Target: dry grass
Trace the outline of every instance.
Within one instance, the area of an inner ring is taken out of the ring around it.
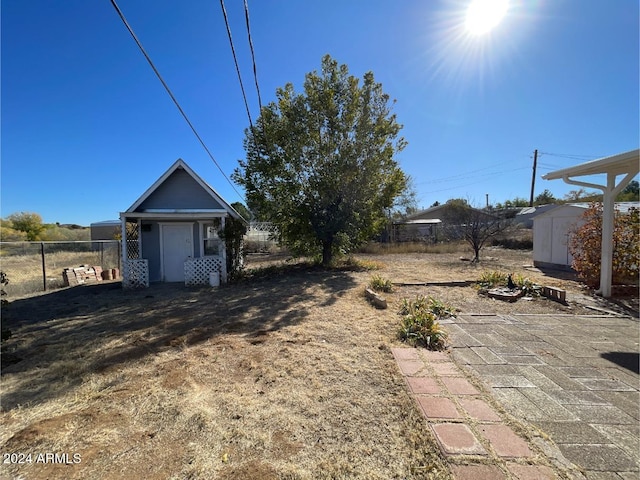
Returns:
[[[170,284],[136,292],[124,292],[109,285],[79,287],[11,303],[9,313],[14,334],[6,347],[23,360],[3,370],[2,421],[5,427],[0,440],[3,452],[79,452],[83,461],[75,466],[46,465],[4,466],[6,472],[32,478],[261,478],[447,478],[448,472],[409,395],[388,348],[395,342],[396,313],[375,311],[360,295],[368,273],[326,271],[292,267],[288,271],[221,289],[188,289]]]
[[[43,291],[43,283],[42,258],[39,244],[25,244],[24,247],[10,255],[4,254],[8,247],[3,247],[3,253],[0,257],[0,269],[7,274],[10,282],[6,289],[9,299]],[[61,288],[63,284],[62,271],[66,268],[73,268],[82,265],[101,266],[105,269],[118,267],[118,250],[116,244],[107,244],[102,252],[97,245],[95,250],[89,251],[53,251],[61,246],[55,244],[45,244],[45,263],[47,283],[47,289]],[[87,243],[83,248],[89,248]]]
[[[187,289],[179,285],[158,285],[142,291],[122,291],[117,283],[79,287],[12,302],[3,320],[14,335],[3,346],[3,353],[22,360],[2,368],[1,452],[81,454],[82,462],[75,465],[3,465],[3,473],[31,478],[105,479],[130,478],[314,479],[319,478],[449,478],[449,472],[388,350],[397,344],[398,305],[403,296],[432,295],[466,311],[498,312],[522,308],[542,314],[568,308],[546,300],[504,305],[477,295],[473,287],[398,286],[388,295],[391,307],[385,311],[374,310],[362,296],[373,272],[350,268],[328,271],[278,259],[265,276],[256,274],[237,284],[217,289]],[[475,279],[483,268],[514,270],[527,255],[496,251],[480,266],[459,262],[457,254],[358,256],[359,260],[379,268],[376,273],[395,282],[415,282]],[[563,285],[579,288],[568,280],[555,280]],[[263,268],[271,263],[260,257]]]

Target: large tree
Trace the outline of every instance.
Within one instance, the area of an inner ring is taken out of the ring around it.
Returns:
[[[246,158],[234,173],[234,180],[245,188],[248,206],[259,218],[273,222],[278,228],[279,239],[296,254],[321,255],[323,265],[329,265],[336,253],[347,251],[369,239],[384,227],[385,211],[394,205],[394,200],[405,190],[407,179],[394,157],[407,144],[399,134],[402,127],[392,112],[390,99],[370,71],[361,80],[350,75],[346,65],[340,65],[328,55],[322,59],[321,72],[313,71],[305,76],[304,93],[297,93],[290,83],[276,90],[277,101],[264,107],[255,125],[245,131]]]
[[[17,212],[19,213],[14,213],[8,216],[8,220],[12,229],[25,233],[28,241],[40,240],[40,235],[46,227],[42,222],[42,218],[38,213],[24,212]]]

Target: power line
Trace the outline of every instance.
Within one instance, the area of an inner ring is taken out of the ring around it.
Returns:
[[[248,43],[249,43],[252,60],[253,70],[253,74],[257,93],[260,112],[261,112],[262,108],[261,96],[259,86],[257,74],[257,70],[255,58],[255,54],[254,50],[253,43],[251,36],[249,16],[249,11],[248,4],[247,0],[244,0],[244,7],[246,24],[246,28],[248,36]]]
[[[438,190],[431,190],[427,192],[428,194],[454,190],[465,187],[469,186],[478,185],[483,182],[474,182]],[[508,171],[498,172],[494,172],[485,174],[479,176],[482,177],[497,176],[507,174],[519,170],[527,169],[530,167],[522,167],[514,169]],[[428,182],[422,182],[423,184]]]
[[[224,0],[220,0],[220,3],[223,14],[231,49],[242,94],[247,114],[252,131],[253,129],[253,125],[249,107],[243,83],[241,76],[240,70],[234,46],[230,27],[226,10],[224,4]]]
[[[545,152],[539,152],[541,156],[542,155],[546,155],[555,157],[571,159],[580,160],[587,160],[592,159],[601,158],[601,156],[588,155],[572,154],[564,154]]]
[[[113,6],[142,53],[167,92],[183,117],[202,146],[208,155],[220,171],[224,177],[241,199],[245,201],[244,196],[237,190],[235,186],[225,173],[212,154],[198,133],[166,83],[155,66],[131,27],[127,21],[124,15],[118,6],[115,0],[110,0]]]
[[[514,171],[523,169],[529,167],[521,167],[513,169],[506,171],[504,169],[498,172],[492,172],[484,174],[478,175],[473,175],[474,173],[490,169],[496,166],[501,166],[505,163],[498,163],[492,165],[460,174],[448,177],[444,177],[433,179],[427,180],[429,181],[419,182],[418,185],[422,185],[437,182],[442,183],[451,182],[468,179],[469,178],[485,177],[487,176],[500,175]]]

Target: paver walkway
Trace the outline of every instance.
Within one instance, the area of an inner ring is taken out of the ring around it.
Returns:
[[[466,378],[464,372],[454,363],[450,354],[414,348],[393,348],[392,352],[402,373],[406,378],[409,389],[423,413],[443,453],[447,456],[454,476],[459,480],[497,480],[510,478],[523,479],[552,479],[557,478],[546,457],[539,448],[530,446],[530,442],[507,422],[506,416],[500,414],[490,398],[490,394],[478,388]]]
[[[456,478],[555,478],[551,466],[562,476],[592,480],[627,480],[640,478],[640,391],[639,359],[640,326],[636,318],[601,316],[556,315],[461,315],[444,326],[451,333],[452,355],[419,349],[394,349],[394,355],[445,454],[449,455]],[[533,429],[517,430],[517,421],[534,425]],[[466,476],[472,467],[478,473],[471,477]],[[493,407],[494,399],[504,409]],[[459,364],[470,375],[465,378]],[[478,382],[475,388],[468,378]],[[513,435],[520,433],[520,442]]]

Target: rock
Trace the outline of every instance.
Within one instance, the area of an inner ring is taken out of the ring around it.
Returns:
[[[385,298],[378,294],[370,288],[365,288],[365,294],[366,298],[378,309],[387,309],[387,302]]]
[[[490,298],[492,298],[504,301],[513,302],[517,301],[523,294],[522,290],[518,289],[513,290],[506,288],[495,288],[488,291],[487,293]]]

